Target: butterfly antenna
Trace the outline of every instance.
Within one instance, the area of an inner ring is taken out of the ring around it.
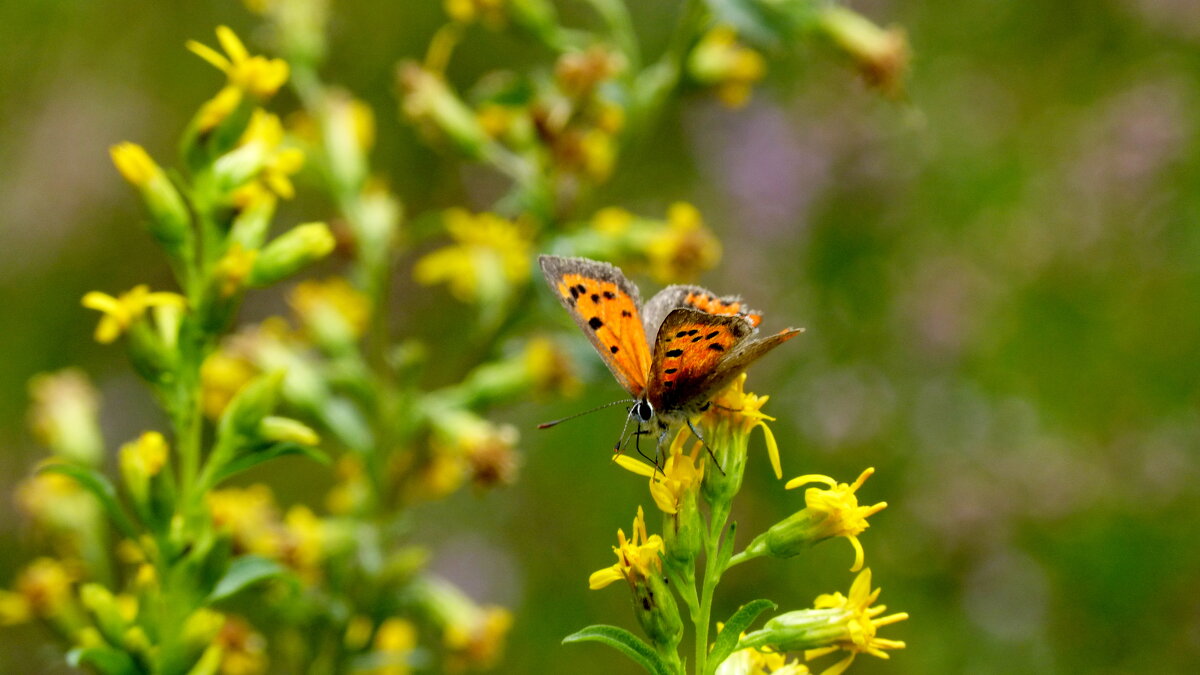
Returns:
[[[688,419],[687,424],[690,430],[706,449],[714,465],[723,476],[726,474],[720,465],[711,448],[707,442],[695,427],[690,419]]]
[[[636,401],[630,400],[619,400],[604,404],[588,410],[573,414],[563,418],[552,421],[539,424],[537,429],[546,429],[557,425],[563,422],[579,417],[607,408],[617,405],[633,403]]]

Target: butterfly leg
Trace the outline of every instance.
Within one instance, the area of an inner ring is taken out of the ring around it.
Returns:
[[[706,449],[711,459],[713,464],[722,475],[726,475],[723,469],[720,465],[712,449],[689,418],[687,420],[687,424],[690,430]]]

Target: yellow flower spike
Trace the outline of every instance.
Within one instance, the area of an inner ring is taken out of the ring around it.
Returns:
[[[245,249],[239,242],[234,242],[217,263],[215,269],[215,275],[220,284],[219,289],[222,297],[228,298],[234,295],[244,288],[246,282],[252,271],[259,251],[252,249]]]
[[[869,527],[868,517],[885,509],[888,503],[882,502],[869,506],[859,506],[856,492],[874,472],[874,468],[867,468],[853,484],[838,483],[830,477],[821,475],[804,475],[791,480],[786,485],[786,490],[812,483],[826,484],[827,489],[812,487],[805,492],[806,510],[819,519],[822,538],[842,536],[849,540],[855,551],[855,562],[850,571],[860,571],[864,563],[864,551],[857,536]]]
[[[281,59],[268,59],[262,56],[252,56],[231,28],[220,26],[216,30],[218,41],[225,52],[224,55],[208,46],[193,40],[187,42],[188,49],[226,74],[230,85],[261,99],[272,96],[287,80],[289,73],[288,64]]]
[[[178,294],[166,292],[150,292],[148,286],[140,285],[116,297],[97,291],[88,292],[82,299],[82,306],[104,313],[95,331],[95,339],[102,344],[112,343],[146,313],[149,308],[159,306],[181,308],[187,307],[185,299]]]
[[[754,84],[763,78],[767,66],[761,54],[739,43],[735,30],[728,26],[718,26],[706,33],[697,44],[688,59],[688,71],[696,81],[714,88],[717,98],[729,108],[741,107],[749,100]]]
[[[168,459],[168,445],[162,434],[156,431],[149,431],[143,433],[137,440],[124,446],[121,451],[122,461],[136,467],[136,471],[147,478],[152,477],[161,472]]]
[[[308,280],[295,285],[287,301],[307,332],[317,338],[319,343],[339,344],[355,340],[363,335],[370,317],[370,301],[363,293],[342,277],[333,277],[323,280]]]
[[[201,107],[196,118],[197,131],[202,134],[209,132],[230,116],[241,102],[243,95],[242,90],[232,85],[226,85],[213,98],[205,102]]]
[[[434,251],[419,259],[414,268],[414,278],[418,283],[428,286],[446,283],[452,295],[464,302],[475,302],[484,299],[485,295],[525,281],[529,277],[532,244],[529,232],[519,224],[491,213],[472,214],[462,209],[449,209],[444,215],[447,231],[457,243]]]
[[[626,579],[633,583],[639,579],[645,579],[661,572],[661,563],[659,555],[663,549],[663,539],[658,535],[647,536],[643,509],[639,506],[631,529],[632,537],[627,539],[623,530],[618,530],[618,546],[612,548],[619,560],[613,566],[596,571],[589,577],[589,587],[593,590],[603,588],[620,579]]]
[[[742,373],[713,399],[712,404],[702,418],[702,424],[709,428],[716,429],[727,428],[731,433],[748,434],[758,428],[762,429],[771,465],[777,479],[782,479],[781,461],[777,442],[767,423],[775,421],[775,418],[762,413],[761,409],[769,400],[770,396],[762,396],[744,391],[747,373]]]
[[[72,586],[77,576],[61,561],[44,556],[33,561],[20,573],[16,585],[17,592],[21,594],[31,613],[44,618],[55,617],[72,602]]]
[[[598,211],[593,215],[591,223],[593,229],[600,233],[612,236],[618,236],[624,233],[635,219],[634,215],[628,211],[619,207],[607,207]]]
[[[263,635],[254,630],[250,623],[240,617],[228,616],[225,621],[216,639],[216,643],[221,649],[220,671],[222,675],[259,675],[266,672],[268,662],[266,652],[267,643]]]
[[[666,462],[661,470],[624,454],[615,456],[614,461],[623,468],[640,475],[650,478],[650,493],[660,510],[668,514],[677,514],[685,495],[697,487],[704,476],[704,464],[701,460],[702,443],[694,443],[691,452],[685,455],[683,449],[689,435],[686,430],[680,430],[671,445]]]

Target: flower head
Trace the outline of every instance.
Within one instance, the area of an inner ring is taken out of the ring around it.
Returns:
[[[691,75],[699,83],[714,87],[718,99],[729,108],[739,108],[748,101],[754,84],[763,78],[766,70],[765,61],[760,53],[739,43],[736,31],[728,26],[717,26],[704,35],[697,44],[688,59],[688,68]]]
[[[631,529],[631,538],[627,539],[622,529],[618,530],[618,545],[612,548],[619,561],[612,566],[594,572],[589,579],[589,587],[594,590],[603,588],[620,579],[627,579],[631,584],[658,575],[661,571],[661,561],[659,555],[663,550],[663,541],[660,535],[647,535],[643,509],[639,507]]]
[[[241,41],[231,29],[225,26],[219,26],[216,30],[217,39],[225,53],[225,55],[197,41],[188,41],[187,45],[188,49],[226,74],[229,84],[239,90],[260,98],[270,97],[286,82],[289,72],[288,64],[281,59],[271,59],[261,56],[251,56]]]
[[[846,537],[855,549],[856,556],[851,571],[862,570],[864,559],[863,548],[857,536],[869,527],[868,517],[886,508],[887,502],[881,502],[868,506],[859,506],[856,492],[875,471],[872,467],[862,472],[853,484],[837,483],[833,478],[822,475],[804,475],[791,480],[786,485],[787,490],[813,483],[824,484],[826,488],[810,487],[805,492],[806,510],[809,522],[814,524],[813,531],[808,533],[809,538],[815,541],[831,537]]]
[[[529,235],[521,225],[491,213],[472,214],[462,209],[450,209],[445,214],[446,228],[456,243],[429,253],[418,261],[414,270],[415,279],[423,285],[448,284],[451,294],[465,302],[477,302],[493,296],[497,292],[526,280],[530,273],[531,242]]]
[[[721,256],[721,244],[705,226],[699,212],[693,205],[683,202],[677,202],[668,207],[666,227],[649,242],[646,253],[649,260],[651,274],[659,281],[665,283],[692,280],[715,265]]]
[[[714,439],[727,434],[746,435],[756,429],[761,428],[766,442],[769,459],[776,477],[783,478],[778,444],[767,423],[776,419],[761,412],[770,397],[745,391],[746,373],[742,373],[713,398],[711,405],[701,418],[701,425],[706,428]]]
[[[95,332],[95,338],[98,342],[106,344],[113,342],[145,314],[147,310],[153,307],[170,307],[181,309],[186,306],[186,301],[178,294],[166,292],[150,292],[149,287],[145,285],[139,285],[117,297],[95,291],[87,293],[82,300],[83,307],[100,311],[103,315]]]
[[[650,492],[660,510],[668,514],[677,514],[686,496],[697,489],[704,475],[705,466],[701,459],[702,443],[697,440],[688,454],[684,454],[683,447],[690,435],[684,429],[677,434],[670,448],[669,455],[661,471],[654,467],[627,455],[617,455],[614,459],[620,466],[640,475],[650,477]]]
[[[284,129],[278,116],[256,108],[240,140],[237,154],[251,158],[250,162],[257,171],[258,180],[275,194],[284,199],[291,199],[296,193],[290,177],[300,171],[304,164],[305,157],[303,151],[298,148],[286,146]],[[243,190],[256,188],[243,186]],[[235,200],[245,200],[235,195]]]
[[[841,650],[850,652],[844,659],[823,671],[821,675],[839,675],[845,671],[860,652],[886,659],[890,657],[885,650],[905,648],[905,642],[876,637],[880,627],[908,619],[907,612],[881,616],[886,610],[886,606],[872,606],[882,589],[871,590],[871,574],[868,568],[862,571],[853,582],[848,597],[840,593],[824,594],[815,599],[814,608],[784,613],[769,620],[762,629],[744,636],[738,644],[743,648],[759,648],[766,647],[779,652],[804,650],[807,661]]]
[[[227,616],[215,642],[221,649],[220,672],[224,675],[258,675],[266,671],[268,663],[266,651],[266,641],[263,635],[254,630],[253,626],[244,619],[234,616]]]
[[[289,297],[289,304],[308,333],[315,336],[324,344],[343,344],[361,337],[367,325],[371,310],[369,298],[342,277],[333,277],[325,280],[308,280],[295,285]]]
[[[74,368],[53,373],[40,374],[30,380],[29,389],[33,404],[30,411],[30,426],[38,440],[56,452],[81,463],[93,465],[99,462],[104,450],[98,419],[99,403],[99,394],[83,372]]]

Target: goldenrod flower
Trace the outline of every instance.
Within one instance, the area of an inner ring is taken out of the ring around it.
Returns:
[[[99,394],[83,372],[76,369],[68,369],[54,373],[40,374],[29,380],[29,390],[32,403],[30,414],[30,425],[37,440],[57,453],[84,464],[94,465],[99,462],[104,450],[98,419]]]
[[[231,534],[236,551],[252,553],[278,560],[281,553],[279,514],[271,491],[266,485],[256,484],[245,488],[230,488],[210,491],[205,497],[215,527]]]
[[[168,460],[168,446],[162,434],[155,431],[144,432],[136,441],[125,444],[121,449],[119,459],[120,470],[126,486],[137,504],[141,509],[148,511],[150,499],[150,480],[161,473]]]
[[[804,475],[791,480],[786,485],[787,490],[811,483],[825,484],[827,488],[810,487],[805,492],[807,520],[810,525],[807,529],[806,537],[814,541],[839,536],[847,538],[853,546],[856,556],[851,571],[857,571],[863,567],[864,552],[857,536],[869,526],[868,517],[886,508],[887,502],[882,502],[869,506],[859,506],[856,492],[873,472],[873,467],[862,472],[853,484],[838,483],[832,478],[822,475]]]
[[[217,420],[239,390],[258,375],[258,371],[250,361],[243,357],[227,350],[219,350],[209,355],[205,360],[200,370],[202,393],[202,403],[205,414],[211,419]]]
[[[663,541],[660,535],[647,535],[643,509],[639,506],[631,531],[632,537],[627,539],[622,529],[618,530],[618,546],[612,548],[618,559],[618,563],[595,572],[589,577],[589,587],[594,590],[603,588],[620,579],[626,579],[631,583],[661,574],[661,561],[659,555],[663,550]]]
[[[234,616],[228,616],[218,634],[216,644],[221,649],[220,671],[221,675],[258,675],[267,671],[268,660],[266,651],[267,643],[263,635],[259,633],[244,619]]]
[[[820,595],[816,598],[813,609],[789,612],[770,619],[761,630],[755,631],[744,637],[739,643],[742,647],[768,647],[779,652],[804,650],[807,661],[842,649],[850,653],[844,659],[823,671],[820,675],[839,675],[845,671],[859,653],[867,653],[883,659],[890,658],[885,650],[905,648],[905,642],[877,637],[877,629],[907,619],[907,612],[880,617],[886,610],[886,606],[872,606],[882,589],[871,590],[871,572],[866,568],[854,580],[848,597],[838,593]]]
[[[665,283],[692,280],[715,265],[721,256],[721,246],[719,241],[704,225],[698,210],[690,204],[678,201],[668,208],[666,228],[650,240],[645,252],[650,264],[650,271],[656,280]]]
[[[777,478],[783,478],[778,444],[767,423],[776,419],[763,413],[761,409],[769,400],[770,396],[762,396],[744,391],[747,373],[742,373],[713,399],[710,408],[701,419],[702,425],[713,430],[715,434],[729,433],[746,435],[759,428],[762,430],[772,468]]]
[[[592,217],[591,225],[596,231],[609,236],[618,236],[627,231],[631,223],[635,220],[635,216],[625,209],[618,207],[606,207],[596,212]]]
[[[582,385],[569,358],[553,341],[543,337],[534,337],[527,345],[524,352],[525,366],[532,381],[535,393],[557,395],[574,396]]]
[[[76,578],[76,574],[69,570],[61,561],[43,556],[33,561],[20,573],[16,585],[17,592],[20,593],[31,613],[44,618],[52,618],[73,604],[72,586]]]
[[[481,18],[490,26],[498,26],[503,23],[505,16],[505,6],[508,0],[443,0],[443,6],[446,13],[454,22],[469,23]]]
[[[218,126],[236,110],[242,101],[242,91],[236,85],[226,85],[213,98],[203,103],[195,118],[195,125],[198,133],[205,134]]]
[[[421,258],[415,265],[414,276],[417,282],[426,285],[447,284],[452,295],[465,302],[475,302],[513,285],[522,283],[529,278],[532,243],[528,232],[518,224],[491,213],[472,214],[463,209],[448,209],[444,215],[447,231],[457,243],[434,251]]]
[[[75,479],[56,473],[38,473],[24,480],[16,488],[16,501],[21,510],[30,515],[40,526],[50,530],[72,534],[72,543],[82,546],[83,542],[75,541],[79,536],[87,536],[98,521],[99,507],[94,497],[83,489]]]
[[[267,243],[259,252],[249,279],[250,284],[256,286],[264,286],[281,280],[298,272],[305,267],[329,255],[336,248],[336,239],[326,223],[316,222],[298,225]]]
[[[364,294],[342,277],[333,277],[325,280],[310,280],[299,283],[292,290],[288,301],[304,328],[323,344],[342,344],[353,341],[362,336],[370,316],[370,301]]]
[[[235,177],[233,181],[241,183],[238,178],[244,175],[254,176],[274,193],[284,199],[291,199],[296,192],[289,176],[296,174],[304,165],[305,157],[302,149],[284,146],[285,134],[279,116],[256,108],[240,140],[238,149],[218,162],[218,169],[223,168]]]
[[[688,58],[688,71],[694,79],[702,84],[714,87],[718,99],[728,107],[735,108],[744,105],[751,95],[753,85],[764,77],[766,67],[762,54],[739,43],[736,32],[732,27],[722,25],[712,29],[702,37]]]
[[[448,669],[457,670],[491,668],[498,660],[502,653],[506,637],[513,623],[512,613],[503,607],[493,606],[480,607],[472,622],[464,623],[452,623],[446,626],[444,637],[445,646],[451,651]]]
[[[314,514],[307,506],[295,505],[286,513],[281,540],[281,557],[284,562],[296,570],[303,579],[315,580],[320,573],[320,565],[325,557],[328,536],[323,521]]]
[[[161,169],[149,155],[142,146],[128,142],[123,142],[110,148],[110,152],[114,165],[126,180],[136,187],[143,187],[163,173]]]
[[[468,157],[477,158],[483,157],[491,143],[490,137],[473,112],[450,87],[440,74],[415,63],[407,62],[400,65],[398,72],[398,82],[403,98],[402,109],[405,115],[418,124],[425,133],[441,133],[455,143]]]
[[[669,454],[661,470],[644,462],[624,454],[616,456],[614,460],[621,466],[637,474],[650,478],[650,493],[660,510],[668,514],[677,514],[685,496],[697,489],[703,477],[705,469],[701,453],[703,446],[699,441],[695,442],[690,453],[685,455],[682,448],[690,435],[683,429],[676,436],[670,448]]]
[[[117,297],[95,291],[87,293],[82,300],[83,306],[104,313],[95,332],[95,338],[98,342],[106,344],[114,341],[144,315],[146,311],[152,307],[165,307],[181,309],[187,305],[185,299],[178,294],[166,292],[150,292],[149,287],[145,285],[139,285]]]
[[[244,248],[240,243],[234,242],[229,247],[226,252],[217,263],[214,270],[214,274],[219,283],[219,289],[221,296],[227,298],[232,296],[244,288],[246,282],[252,271],[258,254],[257,250]]]
[[[251,56],[241,41],[231,29],[225,26],[219,26],[215,32],[225,55],[203,44],[193,40],[187,41],[187,48],[226,74],[230,85],[259,98],[271,97],[287,80],[289,72],[288,64],[281,59],[268,59],[262,56]]]
[[[411,652],[417,645],[417,628],[408,620],[396,617],[390,617],[382,622],[376,631],[373,646],[384,665],[364,671],[373,675],[406,675],[412,671],[407,662]]]

